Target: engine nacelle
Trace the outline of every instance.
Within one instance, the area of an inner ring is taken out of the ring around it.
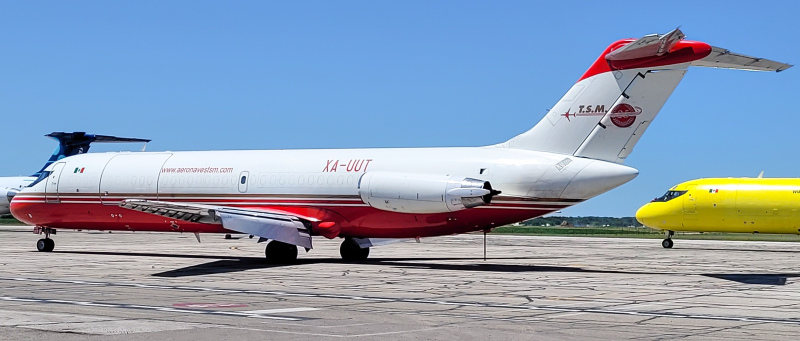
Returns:
[[[404,173],[384,172],[367,172],[359,179],[359,194],[364,202],[375,208],[388,211],[406,213],[446,213],[484,205],[490,203],[492,198],[501,192],[492,189],[491,184],[487,181],[459,176]]]

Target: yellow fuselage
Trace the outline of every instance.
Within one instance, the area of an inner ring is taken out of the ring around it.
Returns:
[[[722,232],[800,234],[800,178],[711,178],[688,181],[673,187],[665,196],[643,206],[636,213],[637,220],[644,225],[655,229],[677,231]]]

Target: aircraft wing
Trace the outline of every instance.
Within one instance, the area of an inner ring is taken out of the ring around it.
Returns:
[[[120,203],[120,207],[184,221],[212,224],[222,224],[224,228],[234,231],[252,235],[259,236],[261,240],[270,239],[311,249],[312,247],[309,227],[311,222],[319,220],[309,217],[304,217],[287,212],[276,210],[233,208],[233,207],[185,203],[180,203],[133,199],[127,199]]]
[[[692,62],[691,65],[696,66],[719,68],[734,69],[756,71],[774,71],[779,72],[792,67],[792,65],[761,58],[757,58],[739,54],[733,53],[726,49],[713,46],[710,55],[702,59]]]

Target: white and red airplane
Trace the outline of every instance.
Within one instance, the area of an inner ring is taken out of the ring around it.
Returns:
[[[86,229],[209,233],[241,232],[270,240],[265,251],[268,260],[287,263],[297,258],[297,247],[312,248],[312,236],[344,237],[340,252],[345,260],[366,260],[370,248],[387,238],[396,239],[447,235],[484,230],[540,216],[579,203],[632,180],[639,172],[622,164],[690,66],[699,66],[780,72],[791,65],[735,54],[702,42],[685,40],[682,32],[677,29],[667,34],[620,40],[610,45],[545,117],[531,129],[501,144],[481,147],[432,148],[227,151],[96,153],[67,157],[49,166],[37,182],[15,196],[10,207],[15,218],[36,226],[35,231],[46,236],[37,243],[39,251],[51,251],[55,244],[49,237],[59,229]]]

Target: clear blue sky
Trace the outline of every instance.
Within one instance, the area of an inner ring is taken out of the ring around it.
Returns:
[[[791,1],[737,5],[731,2],[555,1],[542,4],[532,1],[238,1],[8,1],[0,3],[0,145],[1,175],[27,175],[39,169],[56,145],[41,135],[54,131],[83,131],[153,139],[147,150],[190,150],[450,146],[478,146],[501,142],[532,127],[580,76],[606,46],[617,39],[667,32],[679,25],[688,37],[740,53],[800,64],[800,48],[795,40],[800,32],[799,5]],[[625,163],[640,170],[640,177],[621,187],[563,212],[568,215],[632,216],[638,207],[675,184],[695,178],[756,176],[762,170],[770,177],[800,177],[796,155],[800,124],[800,66],[779,74],[692,68]]]

